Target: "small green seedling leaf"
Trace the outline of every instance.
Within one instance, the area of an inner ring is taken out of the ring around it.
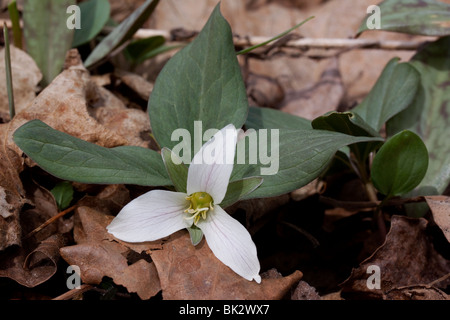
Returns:
[[[296,116],[274,109],[259,107],[255,107],[251,106],[249,109],[249,113],[245,124],[246,128],[251,129],[259,130],[260,129],[282,129],[305,130],[312,129],[310,120]]]
[[[79,3],[81,23],[81,28],[75,30],[72,46],[75,48],[88,42],[98,35],[103,28],[107,23],[110,16],[110,5],[108,0],[90,0]]]
[[[32,160],[49,173],[63,180],[97,184],[131,184],[147,186],[168,186],[172,184],[166,172],[163,162],[159,153],[153,150],[131,146],[124,146],[112,148],[105,148],[85,141],[53,129],[39,120],[32,120],[16,130],[13,136],[14,141]]]
[[[388,140],[380,149],[377,153],[373,161],[371,172],[371,176],[373,184],[380,192],[388,197],[402,195],[412,190],[421,182],[425,175],[428,167],[428,153],[425,145],[418,135],[408,130],[399,133]]]
[[[62,181],[64,182],[59,182],[51,191],[56,201],[58,208],[60,211],[65,209],[69,206],[73,199],[74,190],[72,185],[71,183],[67,181]]]
[[[187,191],[187,184],[188,168],[177,155],[167,148],[163,148],[161,151],[161,155],[164,162],[165,167],[169,176],[172,181],[176,191],[186,193]]]
[[[88,68],[99,62],[114,50],[119,47],[132,37],[153,12],[160,0],[148,0],[136,10],[98,44],[86,60],[84,64],[86,68]]]

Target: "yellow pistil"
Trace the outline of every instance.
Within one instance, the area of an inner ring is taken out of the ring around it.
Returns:
[[[191,215],[185,219],[193,219],[194,226],[195,224],[196,226],[201,217],[202,219],[206,219],[208,211],[213,209],[213,199],[208,193],[204,192],[196,192],[191,195],[186,197],[186,200],[190,201],[190,207],[184,211]]]

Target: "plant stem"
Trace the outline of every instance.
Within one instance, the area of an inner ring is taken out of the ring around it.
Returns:
[[[22,32],[20,24],[20,17],[19,12],[17,8],[17,5],[16,0],[13,0],[8,6],[8,10],[12,25],[14,46],[20,49],[22,49]]]
[[[6,25],[6,23],[4,23],[3,29],[5,45],[5,60],[6,80],[8,96],[9,106],[10,119],[12,120],[15,115],[15,109],[12,78],[11,60],[10,51],[9,36],[8,29]]]

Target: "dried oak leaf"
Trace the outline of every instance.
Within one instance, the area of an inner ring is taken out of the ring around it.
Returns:
[[[149,82],[141,76],[137,74],[125,71],[126,70],[116,69],[114,75],[120,79],[123,83],[135,92],[144,100],[148,100],[149,97],[153,89],[153,84]]]
[[[28,121],[35,119],[39,119],[55,129],[64,132],[81,139],[90,142],[106,147],[113,147],[127,144],[127,140],[123,137],[99,124],[88,112],[88,103],[93,95],[97,94],[97,90],[95,85],[90,79],[88,71],[81,65],[77,65],[70,67],[57,76],[34,100],[27,108],[17,114],[11,122],[9,130],[9,144],[14,145],[11,138],[15,130]]]
[[[444,196],[426,196],[425,199],[431,210],[432,215],[435,222],[443,232],[446,238],[450,243],[450,197]]]
[[[322,299],[314,287],[310,286],[307,282],[301,280],[292,294],[291,297],[292,300],[320,300]]]
[[[32,236],[23,238],[21,242],[21,246],[14,246],[0,253],[0,277],[7,277],[27,287],[34,287],[46,281],[54,275],[57,270],[57,263],[59,259],[59,249],[64,243],[64,239],[59,224],[53,223]],[[32,183],[27,183],[26,194],[29,204],[34,207],[20,211],[20,235],[25,236],[38,227],[58,212],[56,202],[50,192],[36,184]]]
[[[332,59],[328,67],[321,75],[319,81],[309,88],[298,91],[287,92],[284,100],[281,105],[281,110],[288,113],[308,119],[312,120],[320,116],[329,111],[336,111],[340,103],[344,96],[345,92],[340,73],[337,59]]]
[[[83,282],[90,284],[99,284],[105,276],[110,277],[117,284],[126,287],[129,292],[136,292],[141,299],[149,299],[161,290],[157,271],[153,263],[142,258],[130,265],[127,256],[130,255],[131,250],[127,247],[121,244],[110,240],[110,236],[106,230],[106,226],[111,222],[114,217],[88,207],[79,207],[76,211],[76,216],[79,221],[75,226],[74,234],[75,240],[78,244],[61,248],[60,251],[61,255],[66,262],[72,265],[76,265],[80,267],[80,275]],[[83,230],[76,230],[80,228]]]
[[[250,299],[261,300],[270,300],[281,299],[288,295],[292,287],[296,285],[303,275],[299,270],[286,277],[278,278],[263,278],[261,284],[242,278],[216,258],[203,239],[199,245],[193,247],[188,232],[184,230],[171,235],[167,241],[163,243],[163,250],[151,250],[150,254],[157,268],[162,287],[163,298],[167,300],[200,300],[204,299],[219,300],[246,300]]]
[[[28,253],[28,244],[26,244],[22,247],[13,247],[0,253],[0,277],[6,277],[14,280],[24,286],[31,288],[43,283],[52,277],[57,272],[57,263],[59,259],[59,248],[64,245],[64,240],[61,234],[55,234],[40,242],[40,243],[35,249]]]
[[[353,270],[350,277],[342,284],[342,296],[345,298],[368,298],[381,299],[386,298],[386,293],[396,288],[407,286],[420,285],[426,285],[450,273],[450,261],[443,257],[435,248],[427,228],[428,221],[422,218],[418,219],[399,216],[392,216],[391,228],[386,237],[385,243],[381,246],[368,258],[361,263],[359,267]],[[372,271],[368,273],[368,268],[373,265],[380,267],[380,289],[369,289],[367,283],[368,278],[372,275]],[[449,279],[438,283],[444,288],[450,283]]]

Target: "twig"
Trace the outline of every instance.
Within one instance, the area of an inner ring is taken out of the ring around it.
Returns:
[[[71,207],[62,211],[56,215],[52,217],[46,221],[41,225],[26,235],[23,239],[24,240],[29,238],[58,219],[71,212],[78,206],[75,205]]]
[[[53,300],[70,300],[85,292],[90,290],[94,288],[92,285],[86,284],[82,284],[79,289],[73,289],[59,296],[52,299]]]
[[[408,41],[386,40],[359,39],[319,38],[302,38],[300,39],[294,39],[287,42],[281,47],[289,48],[293,48],[301,50],[317,48],[315,49],[368,49],[391,50],[416,50],[422,46],[426,41]],[[255,36],[242,37],[238,36],[234,36],[234,45],[238,47],[249,47],[259,45],[272,39],[271,37]],[[146,29],[141,28],[134,34],[133,38],[138,39],[142,39],[155,36],[162,36],[168,41],[172,41],[171,32],[166,30]],[[12,27],[11,21],[7,19],[0,19],[0,23],[6,22],[8,29]]]
[[[447,274],[429,283],[428,286],[431,287],[435,285],[436,285],[436,284],[448,279],[449,277],[450,279],[450,273]]]

